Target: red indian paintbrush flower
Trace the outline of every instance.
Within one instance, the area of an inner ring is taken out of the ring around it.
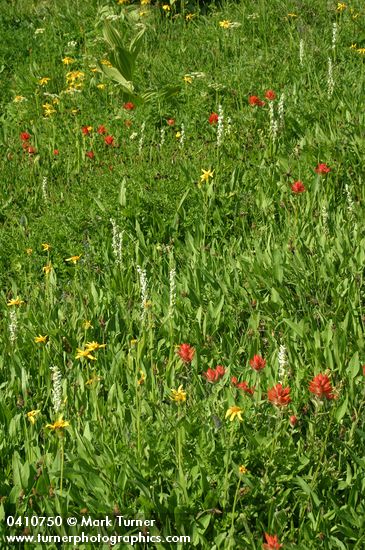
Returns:
[[[283,547],[283,544],[280,544],[277,535],[270,535],[266,533],[265,532],[266,543],[262,543],[264,544],[262,546],[263,550],[281,550],[279,549]]]
[[[333,389],[330,380],[328,376],[324,374],[319,374],[313,378],[309,385],[309,391],[315,395],[316,397],[321,398],[325,397],[325,398],[330,400],[335,398],[335,395],[332,393]]]
[[[135,104],[132,102],[125,102],[123,106],[125,110],[134,110],[135,108]]]
[[[28,132],[21,132],[20,135],[20,140],[24,142],[29,140],[31,136]]]
[[[94,159],[95,155],[93,151],[87,151],[85,154],[88,158],[93,159]]]
[[[289,419],[290,426],[293,428],[294,428],[298,421],[298,419],[295,415],[291,415]]]
[[[90,126],[83,126],[81,129],[82,133],[85,135],[89,135],[92,130],[92,127]]]
[[[58,149],[54,149],[53,152],[54,155],[57,156],[59,155],[59,150]]]
[[[328,165],[324,163],[319,163],[315,169],[315,172],[318,174],[324,175],[330,172],[331,170],[331,169]]]
[[[108,132],[107,131],[104,125],[100,125],[97,130],[97,133],[101,135],[103,135]]]
[[[213,383],[217,381],[223,377],[225,373],[225,369],[222,365],[218,365],[215,369],[210,368],[209,367],[207,371],[202,374],[207,380],[209,382]]]
[[[236,384],[236,387],[249,395],[253,395],[254,391],[254,388],[250,388],[245,380]]]
[[[219,117],[217,113],[213,112],[210,116],[209,119],[209,123],[210,125],[217,124],[218,122]]]
[[[168,118],[170,119],[166,119],[168,120],[166,121],[168,125],[172,127],[173,126],[175,125],[175,119],[171,118]]]
[[[113,145],[114,139],[114,137],[110,135],[109,135],[104,138],[104,140],[105,144],[109,145]]]
[[[193,359],[195,353],[195,349],[188,344],[184,343],[179,346],[177,353],[184,363],[191,363]]]
[[[273,404],[280,407],[282,406],[286,406],[290,403],[291,399],[289,393],[290,395],[290,387],[283,388],[281,383],[278,383],[277,385],[267,391],[267,396],[269,401]]]
[[[250,366],[256,371],[259,371],[265,368],[266,364],[266,360],[264,359],[259,355],[254,355],[254,356],[249,362]]]
[[[253,106],[264,106],[265,104],[258,96],[252,95],[254,96],[249,96],[249,98],[248,100],[250,105]]]
[[[305,186],[304,185],[301,181],[297,181],[292,184],[291,189],[295,194],[299,194],[305,192],[306,190]]]
[[[30,145],[27,149],[27,151],[30,155],[35,154],[36,154],[37,151],[36,151],[35,147],[31,146]]]
[[[269,100],[273,100],[276,99],[276,94],[273,90],[269,89],[270,90],[267,90],[265,94],[265,98]]]

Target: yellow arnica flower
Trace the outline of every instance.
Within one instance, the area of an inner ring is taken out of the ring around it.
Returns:
[[[52,271],[52,265],[50,264],[44,265],[42,269],[46,276],[47,275]]]
[[[47,243],[42,243],[43,252],[44,251],[50,251],[51,247],[52,246]]]
[[[48,83],[51,79],[48,77],[42,77],[42,78],[38,80],[39,85],[43,86],[48,84]]]
[[[202,169],[202,174],[200,177],[201,182],[205,182],[209,181],[209,178],[213,178],[214,173],[214,169],[212,172],[210,169],[206,170]]]
[[[106,59],[103,59],[101,62],[101,64],[106,66],[108,67],[112,67],[112,65],[110,61]]]
[[[87,320],[86,319],[83,323],[83,327],[85,330],[89,330],[87,329],[92,328],[91,321]]]
[[[47,424],[45,427],[55,431],[57,430],[60,430],[70,425],[68,421],[63,420],[62,414],[58,419],[57,421],[56,421],[52,424]]]
[[[139,371],[140,373],[140,377],[137,381],[137,384],[140,385],[144,384],[146,377],[145,373],[141,370]]]
[[[357,44],[355,43],[353,43],[350,48],[354,50],[358,49],[357,48]]]
[[[33,249],[31,248],[27,248],[26,251],[27,254],[30,255],[33,253]]]
[[[294,13],[289,13],[288,12],[287,17],[294,18],[298,17],[298,15]]]
[[[171,10],[171,9],[170,5],[166,4],[165,3],[162,7],[163,10],[167,12]]]
[[[190,84],[191,84],[193,79],[192,78],[191,76],[187,75],[186,74],[183,78],[184,82]]]
[[[225,418],[229,418],[232,422],[237,416],[238,420],[242,421],[243,420],[242,415],[243,410],[240,407],[236,406],[232,406],[227,410]]]
[[[47,343],[48,339],[48,337],[46,334],[45,336],[39,335],[34,338],[34,342],[37,343]]]
[[[18,297],[16,299],[12,299],[7,302],[7,306],[9,307],[14,306],[19,306],[25,302]]]
[[[182,402],[186,401],[186,393],[183,389],[183,387],[184,386],[180,385],[177,390],[173,389],[171,389],[172,396],[170,398],[174,401],[180,403],[178,402]]]
[[[219,24],[220,27],[223,28],[227,29],[230,28],[231,24],[232,23],[228,20],[222,20],[224,21],[220,21]]]
[[[97,376],[99,375],[94,375],[93,377],[88,380],[85,384],[86,385],[91,385],[103,379],[101,378],[103,377]]]
[[[36,420],[36,416],[42,411],[39,410],[32,410],[27,413],[27,417],[30,422],[34,425]]]
[[[62,61],[64,65],[69,65],[75,62],[76,61],[72,58],[67,56],[63,58]]]
[[[141,5],[147,5],[151,3],[151,0],[141,0]]]
[[[74,263],[75,265],[80,259],[81,255],[76,255],[74,256],[73,256],[69,258],[65,259],[65,261]]]
[[[106,86],[105,84],[101,83],[97,85],[97,88],[101,90],[104,90]]]
[[[50,116],[54,113],[56,112],[56,111],[52,105],[53,104],[47,103],[46,103],[42,105],[42,106],[44,110],[44,115],[46,116]]]
[[[13,101],[17,103],[20,102],[26,101],[26,98],[25,97],[20,95],[16,95]]]
[[[77,348],[77,355],[74,357],[78,359],[85,358],[86,358],[90,360],[96,361],[96,357],[94,357],[91,353],[89,349],[82,350],[82,349]]]
[[[247,468],[243,465],[240,465],[238,471],[239,469],[239,473],[242,475],[247,474],[245,473],[249,473],[248,472]]]
[[[91,341],[93,342],[88,342],[85,349],[90,352],[98,350],[106,347],[106,344],[100,344],[95,341]]]
[[[341,12],[345,10],[347,7],[348,6],[344,3],[338,3],[337,6],[336,10],[337,12]]]

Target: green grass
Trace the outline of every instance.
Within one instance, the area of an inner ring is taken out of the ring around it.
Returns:
[[[262,549],[265,533],[277,536],[284,549],[361,549],[365,544],[364,473],[364,355],[364,153],[362,89],[365,56],[350,45],[363,48],[364,9],[355,1],[339,12],[336,2],[244,2],[189,6],[165,12],[161,6],[123,6],[111,1],[72,2],[61,0],[57,3],[5,1],[0,18],[1,121],[0,240],[0,469],[0,535],[23,534],[26,524],[7,527],[7,516],[75,516],[79,526],[29,527],[29,534],[96,535],[99,529],[80,526],[83,516],[155,520],[149,536],[190,536],[186,545],[168,542],[137,543],[134,548]],[[110,54],[102,35],[103,15],[118,15],[112,22],[128,43],[143,23],[147,26],[133,81],[138,93],[178,84],[182,90],[168,100],[155,98],[127,112],[121,88],[93,68]],[[329,375],[336,399],[318,399],[309,390],[310,381],[320,373]],[[278,408],[268,400],[267,391],[280,381],[290,389],[291,402]],[[225,128],[221,145],[217,145],[218,128],[207,121],[222,106]],[[193,362],[184,364],[175,351],[182,342],[195,347]],[[275,90],[274,115],[279,130],[273,139],[266,90]],[[82,71],[80,91],[67,93],[67,72]],[[102,536],[139,534],[140,528],[101,527]],[[225,376],[212,384],[201,375],[219,364],[225,367]],[[61,377],[60,406],[56,406],[51,367],[57,367]],[[75,357],[92,340],[105,345],[88,358]],[[55,544],[4,543],[2,548],[57,548]],[[265,369],[256,373],[249,364],[256,353],[266,359]],[[255,389],[252,396],[232,385],[232,375]],[[279,346],[285,346],[288,364],[282,374],[279,369]],[[328,58],[333,64],[334,92],[328,97]],[[183,386],[187,401],[173,402],[171,390]],[[242,420],[225,418],[231,406],[242,408]],[[97,131],[102,124],[115,139],[111,147]],[[105,542],[78,543],[78,548],[109,548]],[[140,269],[146,272],[147,288],[142,305]],[[50,429],[61,413],[69,425],[57,430]],[[300,179],[307,191],[295,195],[290,186]],[[175,269],[176,296],[171,306],[171,271]],[[332,169],[326,176],[314,172],[320,162]],[[266,101],[262,107],[249,105],[252,94]],[[201,182],[202,170],[211,170],[214,178]],[[240,24],[230,29],[219,26],[225,19]],[[19,133],[32,135],[23,149]],[[278,108],[284,96],[284,114],[280,124]],[[333,24],[337,24],[336,44],[332,48]],[[34,342],[38,335],[47,336],[47,344]],[[122,241],[119,253],[112,225]],[[56,111],[45,117],[46,102]],[[288,421],[293,414],[298,420],[293,428]],[[18,297],[25,303],[6,305]],[[122,541],[116,548],[133,548]],[[182,14],[195,13],[190,22]],[[65,260],[80,255],[75,264]],[[39,411],[30,422],[29,411]],[[88,136],[80,129],[91,126]],[[66,56],[75,62],[63,65]]]

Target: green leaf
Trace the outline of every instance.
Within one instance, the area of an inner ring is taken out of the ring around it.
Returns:
[[[335,417],[338,423],[339,422],[340,422],[346,413],[347,412],[348,404],[348,396],[347,394],[344,400],[340,406],[337,409],[335,413]]]

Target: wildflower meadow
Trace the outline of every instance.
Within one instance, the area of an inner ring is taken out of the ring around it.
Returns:
[[[234,550],[360,550],[365,548],[365,350],[364,113],[365,5],[359,0],[340,3],[330,0],[153,1],[103,0],[2,0],[0,11],[0,166],[0,549],[108,548]]]

